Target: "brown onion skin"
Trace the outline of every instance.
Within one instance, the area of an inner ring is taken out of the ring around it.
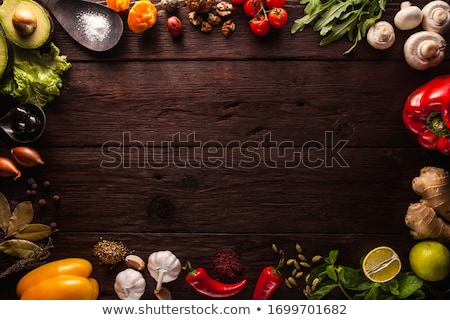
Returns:
[[[41,157],[39,153],[36,149],[29,147],[22,146],[18,146],[11,149],[11,154],[16,161],[22,166],[25,167],[32,167],[45,164]]]
[[[14,176],[13,180],[17,180],[21,177],[21,173],[15,165],[10,159],[2,157],[0,157],[0,176],[3,177],[10,177]]]

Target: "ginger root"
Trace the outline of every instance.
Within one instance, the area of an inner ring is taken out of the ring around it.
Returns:
[[[444,220],[437,215],[434,209],[421,202],[416,203],[409,205],[405,219],[405,225],[411,229],[410,233],[415,240],[428,239],[434,239],[441,242],[450,242],[450,225],[445,223]]]
[[[443,242],[450,242],[450,209],[450,181],[448,172],[441,168],[433,167],[428,167],[421,168],[420,175],[412,180],[412,188],[417,195],[421,196],[420,202],[411,204],[408,208],[405,218],[405,225],[411,229],[410,234],[417,240],[424,239],[432,239]]]
[[[432,208],[441,216],[450,222],[450,181],[448,173],[444,169],[435,167],[425,167],[421,169],[419,176],[414,178],[412,182],[412,187],[415,193],[422,197],[422,201],[428,206]]]

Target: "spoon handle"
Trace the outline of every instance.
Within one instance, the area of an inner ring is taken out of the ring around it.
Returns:
[[[44,7],[51,11],[52,11],[55,6],[56,3],[60,1],[58,0],[39,0],[39,3]]]

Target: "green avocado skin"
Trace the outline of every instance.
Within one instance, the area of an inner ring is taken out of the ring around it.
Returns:
[[[19,47],[26,49],[37,49],[42,47],[49,43],[52,37],[54,27],[53,22],[49,13],[42,5],[32,0],[3,0],[0,5],[0,23],[4,33],[10,42]],[[34,14],[37,20],[37,28],[30,36],[23,36],[18,33],[13,24],[13,18],[14,12],[19,9],[22,10],[28,10],[33,14]]]
[[[11,43],[5,35],[5,34],[1,28],[0,31],[0,82],[1,82],[7,77],[10,75],[13,69],[14,56]]]

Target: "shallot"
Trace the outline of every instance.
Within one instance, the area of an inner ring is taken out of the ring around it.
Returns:
[[[25,167],[32,167],[45,164],[41,157],[39,153],[36,149],[29,147],[22,146],[18,146],[11,149],[11,154],[16,161],[21,165]]]
[[[15,176],[14,179],[15,180],[19,179],[21,177],[21,173],[10,159],[4,157],[0,157],[0,176],[3,177],[8,177]]]

